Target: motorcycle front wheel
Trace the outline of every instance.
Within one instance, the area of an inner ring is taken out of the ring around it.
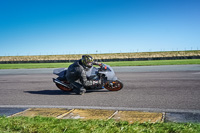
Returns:
[[[118,91],[122,89],[123,87],[123,83],[121,81],[117,80],[115,81],[114,81],[110,83],[111,82],[106,82],[104,86],[107,90],[112,91]]]

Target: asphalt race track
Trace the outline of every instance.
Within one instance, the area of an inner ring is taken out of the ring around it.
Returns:
[[[101,90],[88,91],[85,95],[76,95],[73,93],[66,93],[58,89],[51,80],[57,76],[52,74],[52,69],[30,69],[0,70],[0,107],[63,107],[97,108],[110,109],[136,110],[157,111],[190,112],[200,112],[200,65],[176,65],[172,66],[148,66],[126,67],[114,67],[117,76],[124,84],[124,88],[117,92],[110,92],[105,89]]]

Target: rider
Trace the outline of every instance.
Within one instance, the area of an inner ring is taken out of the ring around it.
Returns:
[[[86,71],[88,71],[93,65],[97,65],[101,66],[101,63],[95,62],[93,60],[92,56],[88,55],[83,55],[81,60],[76,61],[68,67],[68,70],[66,76],[67,80],[71,83],[70,84],[74,90],[76,94],[80,94],[81,95],[85,93],[86,91],[85,87],[92,86],[96,87],[102,84],[101,78],[100,80],[88,80],[86,75]]]

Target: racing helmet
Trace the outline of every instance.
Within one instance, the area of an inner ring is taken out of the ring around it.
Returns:
[[[91,68],[93,65],[93,60],[92,56],[88,55],[83,55],[81,60],[83,65],[86,67]]]

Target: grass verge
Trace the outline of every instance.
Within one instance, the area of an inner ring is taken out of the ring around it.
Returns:
[[[129,124],[129,123],[125,121],[121,121],[117,122],[113,120],[81,120],[65,119],[61,119],[42,117],[37,116],[35,117],[13,117],[9,118],[2,116],[0,118],[0,132],[13,132],[22,133],[20,132],[27,133],[61,133],[65,132],[72,133],[76,132],[77,133],[82,132],[80,133],[85,133],[91,132],[100,133],[104,132],[105,133],[114,133],[112,132],[119,133],[117,132],[124,133],[130,132],[151,133],[157,132],[162,133],[199,133],[200,131],[200,123],[137,123]]]
[[[196,64],[200,64],[200,59],[184,59],[182,60],[162,60],[144,61],[127,61],[109,62],[103,62],[111,66],[144,66],[161,65],[181,65]],[[23,69],[40,68],[57,68],[68,67],[68,66],[73,63],[27,63],[23,64],[0,64],[0,69]]]

